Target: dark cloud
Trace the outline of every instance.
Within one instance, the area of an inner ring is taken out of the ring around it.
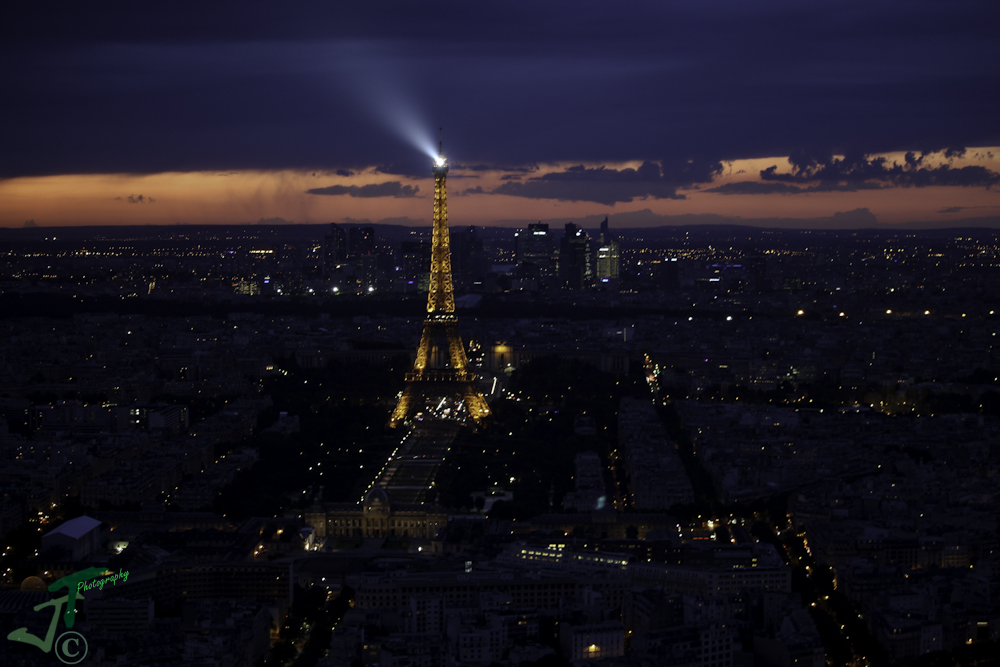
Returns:
[[[381,84],[419,112],[427,136],[443,124],[447,154],[466,164],[518,169],[549,163],[614,163],[683,154],[704,165],[714,159],[787,155],[795,146],[817,146],[831,154],[853,145],[866,154],[1000,144],[994,111],[1000,104],[1000,46],[995,27],[996,0],[964,0],[959,3],[852,0],[772,5],[768,3],[636,3],[626,11],[613,3],[545,2],[473,3],[444,0],[430,13],[420,4],[404,3],[388,12],[377,3],[333,3],[305,0],[289,7],[257,3],[133,3],[126,12],[113,4],[70,3],[55,12],[45,3],[19,3],[0,21],[0,85],[13,104],[0,105],[0,124],[7,129],[0,152],[0,177],[77,173],[151,173],[167,171],[253,169],[352,170],[380,164],[380,173],[427,178],[430,158],[399,139],[400,109],[379,104]]]
[[[122,197],[115,197],[114,200],[125,203],[134,204],[156,203],[154,198],[145,196],[141,194],[139,195],[130,195],[124,198]]]
[[[431,166],[431,160],[418,156],[414,158],[379,165],[374,168],[374,173],[377,174],[397,176],[404,176],[410,178],[425,178],[432,175]]]
[[[979,187],[991,187],[1000,183],[1000,174],[981,166],[970,166],[955,168],[948,164],[943,164],[936,167],[925,166],[926,153],[906,152],[903,164],[891,163],[884,157],[873,157],[856,153],[838,157],[828,154],[796,150],[787,158],[793,169],[790,173],[778,173],[776,164],[759,172],[764,181],[791,183],[807,183],[819,181],[831,189],[837,184],[857,185],[877,182],[900,187],[954,186]],[[953,156],[965,149],[948,149]]]
[[[342,185],[334,185],[326,187],[309,189],[306,193],[317,195],[348,195],[352,197],[369,198],[387,197],[398,198],[418,197],[419,186],[402,185],[399,181],[390,181],[376,184],[369,184],[361,186],[353,185],[348,186]]]
[[[709,181],[723,169],[721,163],[708,161],[692,161],[676,163],[646,161],[636,169],[630,168],[618,170],[602,166],[594,168],[580,165],[530,178],[525,182],[506,181],[490,193],[537,199],[553,199],[565,201],[590,201],[613,206],[617,203],[626,203],[639,199],[684,199],[685,195],[677,193],[678,188],[696,183]]]
[[[862,190],[882,189],[884,187],[877,183],[860,182],[846,183],[824,182],[812,186],[802,187],[785,183],[745,181],[741,182],[727,183],[704,191],[727,195],[762,195],[785,194],[805,194],[823,192],[856,192]]]
[[[473,188],[468,188],[457,193],[456,192],[457,196],[463,196],[479,194],[491,194],[485,190],[481,186],[477,186]]]
[[[617,203],[627,203],[637,199],[645,199],[649,197],[656,199],[684,199],[685,195],[677,193],[675,186],[665,183],[635,183],[631,182],[531,180],[527,182],[509,181],[498,186],[490,193],[535,199],[554,199],[564,201],[589,201],[612,206]]]
[[[790,194],[800,193],[802,189],[798,187],[782,183],[765,183],[750,181],[745,182],[739,182],[727,183],[714,188],[707,189],[706,192],[711,192],[728,195],[757,195]]]
[[[874,190],[883,189],[887,186],[878,183],[862,182],[840,183],[822,182],[816,185],[800,189],[803,193],[826,192],[855,192],[865,190]]]
[[[1000,208],[1000,206],[990,206],[984,205],[982,206],[957,206],[947,207],[938,211],[938,213],[946,214],[957,213],[965,210],[984,209],[993,209]]]
[[[465,169],[475,171],[496,171],[520,173],[530,173],[539,170],[538,165],[516,166],[505,166],[484,164],[466,165],[456,164],[454,168]]]
[[[502,181],[514,180],[518,181],[522,180],[522,176],[518,174],[503,174],[500,179]]]
[[[338,169],[334,172],[339,176],[346,177],[350,177],[356,174],[354,171],[346,169]]]

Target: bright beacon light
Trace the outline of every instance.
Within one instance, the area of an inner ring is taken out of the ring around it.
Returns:
[[[446,174],[448,170],[447,161],[443,153],[443,130],[439,128],[439,143],[437,156],[433,157],[434,163],[433,171],[437,174]]]

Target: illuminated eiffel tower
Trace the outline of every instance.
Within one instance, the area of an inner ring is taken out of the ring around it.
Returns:
[[[489,406],[475,384],[476,375],[469,368],[469,363],[458,330],[451,265],[450,239],[448,223],[446,181],[448,166],[439,143],[439,154],[434,163],[433,170],[435,179],[433,215],[433,231],[430,276],[426,319],[413,370],[406,374],[406,385],[390,420],[390,426],[394,427],[408,418],[418,401],[431,397],[454,396],[462,400],[469,414],[477,423],[490,414]],[[447,349],[447,363],[442,367],[432,367],[432,358],[442,355]],[[435,348],[442,350],[440,355],[434,355]]]

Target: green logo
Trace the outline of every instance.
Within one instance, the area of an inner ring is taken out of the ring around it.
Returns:
[[[55,632],[61,613],[66,628],[72,628],[75,623],[76,599],[83,599],[82,590],[89,590],[95,587],[102,589],[108,583],[116,584],[118,580],[127,581],[129,571],[123,571],[116,574],[102,568],[89,568],[54,581],[47,589],[51,592],[66,588],[67,594],[35,606],[33,611],[39,611],[47,607],[53,607],[52,618],[44,639],[38,637],[29,633],[26,627],[19,628],[8,634],[7,639],[35,646],[47,653],[55,649],[56,657],[65,664],[77,664],[87,656],[88,645],[85,639],[79,632],[67,631],[55,638]],[[90,581],[105,575],[111,575],[97,581]]]

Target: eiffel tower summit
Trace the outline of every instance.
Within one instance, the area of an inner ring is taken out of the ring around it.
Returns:
[[[433,230],[430,275],[426,317],[413,371],[406,374],[406,385],[390,420],[390,426],[394,427],[403,422],[430,400],[454,398],[461,402],[470,417],[477,423],[490,414],[489,406],[475,384],[476,374],[470,370],[464,346],[458,331],[451,264],[450,238],[448,222],[446,180],[449,168],[439,141],[439,153],[433,164],[434,179]]]

